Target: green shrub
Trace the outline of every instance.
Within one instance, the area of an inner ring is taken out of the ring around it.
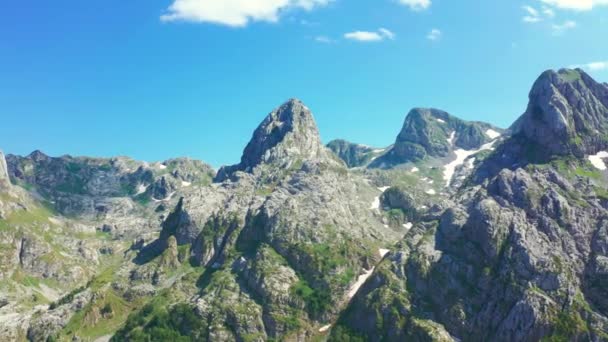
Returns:
[[[124,327],[115,334],[111,341],[155,342],[170,341],[184,342],[195,341],[200,341],[205,339],[206,327],[203,320],[194,312],[194,308],[187,304],[178,304],[169,308],[164,307],[163,301],[148,304],[140,311],[129,316]]]

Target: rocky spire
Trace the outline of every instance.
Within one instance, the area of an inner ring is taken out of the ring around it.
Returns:
[[[217,181],[221,181],[229,177],[236,171],[243,171],[250,172],[260,164],[271,164],[281,168],[287,168],[296,161],[317,160],[329,157],[328,151],[322,144],[317,127],[311,112],[300,100],[290,99],[267,116],[254,132],[252,138],[244,150],[240,163],[234,166],[224,167],[218,172]]]
[[[592,154],[607,147],[608,143],[606,136],[608,132],[608,86],[597,82],[581,70],[562,69],[558,71],[549,70],[540,75],[529,94],[529,103],[526,111],[514,124],[511,129],[516,134],[521,134],[530,141],[541,146],[551,154]]]
[[[0,150],[0,189],[6,189],[11,186],[10,179],[8,173],[8,169],[4,153]]]

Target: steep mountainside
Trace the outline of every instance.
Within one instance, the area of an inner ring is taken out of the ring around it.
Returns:
[[[477,167],[469,181],[453,198],[455,205],[439,216],[424,218],[411,229],[395,251],[390,253],[341,317],[339,325],[332,331],[332,339],[343,340],[345,336],[357,336],[370,340],[412,340],[517,341],[560,340],[567,341],[598,341],[608,339],[608,313],[605,299],[607,280],[606,220],[608,205],[606,194],[608,182],[603,161],[590,162],[582,153],[596,153],[602,145],[602,130],[608,117],[606,86],[595,82],[581,70],[562,70],[542,74],[531,91],[528,110],[514,126],[514,133]],[[579,135],[596,130],[597,134],[584,138]]]
[[[123,158],[51,157],[37,151],[25,157],[0,154],[0,341],[590,341],[608,341],[608,123],[608,86],[596,82],[579,69],[544,72],[532,87],[528,109],[507,132],[482,122],[467,122],[435,109],[412,109],[394,145],[382,150],[336,140],[324,147],[312,113],[300,100],[291,99],[270,113],[255,130],[239,164],[215,170],[202,162],[181,158],[155,164]]]
[[[202,333],[214,340],[269,339],[308,339],[317,334],[319,327],[332,319],[347,299],[347,293],[359,274],[380,260],[379,249],[393,242],[403,234],[382,224],[376,211],[369,208],[377,191],[360,178],[354,176],[321,145],[314,119],[306,107],[297,100],[291,100],[269,115],[258,128],[244,152],[241,164],[221,169],[218,179],[223,174],[230,178],[181,201],[165,221],[159,239],[144,248],[140,254],[141,260],[152,260],[166,254],[172,247],[186,250],[190,263],[206,268],[199,279],[201,292],[192,299],[191,304],[204,324],[200,327]],[[131,327],[120,332],[118,340],[134,335],[138,330]]]
[[[98,305],[105,305],[110,298],[116,298],[116,290],[109,288],[111,278],[104,278],[104,284],[95,284],[95,279],[111,273],[128,262],[128,250],[134,239],[144,241],[156,235],[165,209],[182,193],[210,183],[215,173],[210,167],[197,161],[178,159],[150,165],[125,158],[104,159],[63,157],[53,158],[37,151],[26,157],[8,155],[6,159],[0,157],[0,165],[7,165],[9,179],[5,173],[0,181],[3,185],[0,191],[0,231],[2,270],[0,285],[2,290],[0,310],[0,340],[44,340],[70,322],[74,313],[86,305],[89,310],[99,310]],[[111,317],[108,327],[101,327],[100,332],[112,332],[112,325],[125,319],[131,307],[122,302],[115,307],[122,314]],[[96,318],[88,324],[101,326]],[[71,300],[78,300],[80,304],[76,306]]]

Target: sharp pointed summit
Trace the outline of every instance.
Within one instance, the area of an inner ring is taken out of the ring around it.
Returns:
[[[299,100],[292,98],[270,113],[255,130],[252,138],[245,148],[239,164],[221,168],[215,181],[221,181],[231,176],[234,172],[239,171],[251,172],[255,168],[262,164],[272,164],[282,168],[287,168],[297,161],[323,160],[329,158],[329,153],[321,141],[318,129],[310,109]]]

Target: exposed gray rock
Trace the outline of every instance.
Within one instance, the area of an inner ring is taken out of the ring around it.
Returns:
[[[332,141],[327,144],[327,147],[346,163],[349,168],[365,166],[385,151],[382,149],[377,149],[363,145],[351,143],[347,141],[338,139]]]
[[[11,184],[8,172],[8,167],[6,162],[5,157],[2,151],[0,151],[0,190],[4,190],[2,191],[8,190]]]
[[[447,157],[451,151],[457,148],[468,150],[478,149],[482,145],[496,138],[487,134],[488,129],[501,134],[503,130],[482,122],[468,122],[457,118],[443,111],[437,109],[415,108],[408,113],[402,129],[397,138],[394,145],[383,155],[373,161],[369,167],[386,168],[405,163],[420,161],[430,157]]]
[[[550,70],[543,73],[535,83],[529,95],[530,101],[526,111],[511,129],[515,134],[520,133],[532,143],[537,144],[551,154],[557,154],[562,155],[570,153],[580,155],[584,153],[593,154],[606,147],[607,143],[604,132],[608,131],[608,87],[594,80],[582,70],[561,69],[557,72]]]
[[[373,278],[355,298],[332,335],[337,338],[346,332],[374,340],[382,336],[389,340],[402,339],[416,330],[408,322],[424,319],[438,325],[452,336],[464,341],[535,341],[547,339],[606,341],[608,314],[606,300],[606,229],[607,205],[601,194],[607,186],[605,175],[598,175],[579,153],[592,153],[602,146],[592,133],[574,144],[567,142],[581,133],[596,128],[601,136],[606,130],[605,89],[579,70],[544,73],[532,89],[529,110],[514,127],[514,136],[505,140],[475,171],[473,178],[451,198],[456,203],[437,219],[426,217],[411,229],[395,251],[378,266]],[[531,159],[529,148],[536,148],[542,159]],[[549,163],[529,164],[534,160],[545,160],[553,158]]]
[[[418,211],[416,202],[412,195],[410,195],[406,189],[402,187],[392,187],[383,192],[380,199],[381,204],[382,208],[397,209],[401,210],[409,221],[416,219],[418,216]]]
[[[311,112],[302,102],[296,99],[291,99],[269,114],[254,132],[251,140],[245,148],[239,164],[221,168],[215,180],[220,182],[233,176],[236,171],[252,172],[260,164],[272,165],[280,169],[288,169],[296,167],[306,160],[333,160],[329,152],[322,144],[317,127]]]
[[[27,331],[27,340],[35,342],[47,342],[51,337],[55,337],[59,332],[69,321],[74,313],[83,309],[91,300],[93,296],[90,291],[83,291],[75,296],[73,300],[52,310],[40,312],[34,316],[32,318]]]

